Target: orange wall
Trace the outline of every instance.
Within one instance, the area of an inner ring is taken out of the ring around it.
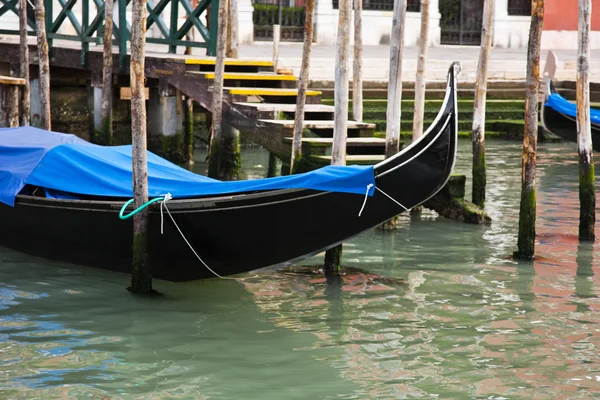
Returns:
[[[554,30],[558,31],[563,30],[577,30],[578,24],[578,0],[554,0],[545,2],[544,30]],[[592,0],[592,30],[600,30],[600,0]]]

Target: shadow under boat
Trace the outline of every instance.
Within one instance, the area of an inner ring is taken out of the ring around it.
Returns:
[[[374,166],[375,190],[373,196],[302,189],[273,190],[186,199],[174,199],[167,203],[172,216],[192,247],[212,270],[221,275],[231,275],[268,267],[284,266],[337,245],[431,198],[447,183],[455,163],[457,146],[457,96],[456,77],[459,71],[459,63],[453,63],[449,70],[445,97],[438,115],[426,133],[399,153]],[[0,244],[28,253],[62,261],[124,272],[131,272],[132,220],[122,221],[116,216],[124,200],[66,200],[17,195],[14,208],[0,203],[0,218],[6,228],[0,231]],[[148,227],[148,252],[152,273],[155,278],[174,281],[192,280],[213,277],[213,273],[202,265],[166,216],[162,235],[160,207],[150,208]]]

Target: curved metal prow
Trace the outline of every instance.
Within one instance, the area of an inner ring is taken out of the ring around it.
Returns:
[[[556,55],[553,51],[549,51],[547,57],[545,64],[543,73],[540,84],[540,90],[539,92],[541,101],[545,103],[547,99],[554,91],[552,81],[556,73],[558,59]]]

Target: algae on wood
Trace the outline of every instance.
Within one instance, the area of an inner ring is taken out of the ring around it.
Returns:
[[[481,40],[481,46],[477,71],[473,116],[472,133],[472,144],[473,158],[472,169],[473,181],[472,202],[482,208],[485,202],[486,180],[485,145],[485,117],[489,55],[492,43],[493,33],[494,11],[494,0],[485,0],[484,3],[482,27]]]
[[[435,211],[439,214],[449,219],[475,224],[491,224],[491,219],[487,213],[481,208],[474,204],[464,200],[466,177],[463,175],[452,175],[444,188],[433,197],[425,202],[424,206]]]
[[[184,161],[189,169],[194,163],[193,157],[194,147],[194,132],[193,103],[193,99],[186,95],[184,98],[184,132],[183,149]]]
[[[590,115],[589,57],[590,53],[590,28],[592,7],[591,0],[579,0],[578,49],[576,91],[577,115],[577,134],[579,162],[579,192],[580,206],[579,239],[591,241],[595,240],[595,207],[596,203],[595,192],[595,175],[593,157]]]
[[[532,12],[528,48],[525,113],[525,125],[522,156],[522,182],[519,219],[518,248],[514,255],[521,259],[532,259],[535,254],[536,192],[535,188],[536,176],[536,159],[538,124],[538,95],[540,79],[540,50],[544,13],[544,0],[533,0],[532,5]]]
[[[130,74],[132,126],[132,162],[134,197],[134,207],[140,207],[148,201],[147,144],[146,119],[146,108],[144,86],[144,81],[146,18],[145,14],[146,6],[146,0],[132,0],[132,21]],[[146,208],[132,217],[134,227],[133,238],[132,277],[130,290],[135,293],[152,293],[152,278],[149,268],[147,249],[147,229],[148,209]]]

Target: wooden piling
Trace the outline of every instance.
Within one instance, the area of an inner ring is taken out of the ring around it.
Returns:
[[[193,108],[193,99],[188,96],[184,96],[184,136],[183,140],[184,148],[183,152],[184,154],[184,161],[189,169],[194,163],[193,155],[194,149],[194,131]]]
[[[212,116],[212,134],[210,144],[209,165],[208,174],[210,177],[222,180],[231,180],[236,176],[240,166],[239,137],[235,135],[232,129],[224,130],[222,120],[223,86],[225,49],[227,38],[227,13],[229,0],[222,0],[219,2],[218,19],[218,28],[217,49],[213,89]]]
[[[386,144],[385,155],[387,159],[399,151],[400,139],[400,132],[402,83],[401,79],[402,67],[402,55],[404,43],[404,35],[407,0],[394,0],[390,53],[390,63],[388,87],[387,108]]]
[[[228,15],[229,20],[228,27],[228,33],[227,44],[226,57],[231,58],[237,58],[238,56],[239,41],[238,16],[238,7],[237,0],[229,0]]]
[[[544,0],[532,0],[532,12],[529,36],[526,85],[525,114],[525,122],[522,161],[522,185],[519,220],[518,248],[514,256],[521,259],[532,259],[535,254],[536,192],[535,188],[536,172],[536,159],[538,124],[538,95],[540,76],[540,50],[544,13]]]
[[[274,69],[276,72],[278,65],[279,52],[280,32],[280,26],[279,24],[275,24],[274,26],[273,24],[273,59]]]
[[[5,86],[5,94],[6,108],[8,127],[19,127],[19,89],[20,85],[13,84]]]
[[[148,201],[147,146],[146,117],[146,109],[144,87],[145,44],[146,22],[146,0],[132,0],[131,50],[130,74],[132,126],[132,161],[134,197],[134,207],[140,207]],[[147,250],[147,227],[148,209],[146,208],[133,217],[134,230],[133,235],[133,270],[130,290],[135,293],[152,293],[152,277],[149,270]]]
[[[49,55],[48,44],[46,34],[45,13],[44,0],[36,0],[35,12],[36,28],[37,41],[39,64],[39,92],[41,108],[40,119],[41,128],[47,130],[51,130],[50,94],[50,82]]]
[[[309,82],[309,76],[310,58],[313,35],[313,27],[315,0],[306,0],[305,5],[305,21],[303,49],[300,74],[300,78],[298,84],[298,90],[296,108],[294,120],[292,150],[290,163],[291,173],[295,173],[300,165],[302,156],[302,135],[304,120],[304,113],[307,87]]]
[[[275,177],[277,174],[277,169],[276,171],[277,165],[277,156],[273,153],[269,152],[269,157],[267,173],[267,178],[271,177]]]
[[[105,0],[105,20],[103,42],[103,64],[102,87],[101,116],[100,136],[103,143],[108,145],[112,144],[112,138],[113,134],[112,125],[112,79],[113,59],[112,48],[113,16],[114,0]]]
[[[196,41],[195,40],[195,31],[193,26],[186,34],[186,40],[192,42]],[[184,49],[184,55],[192,55],[192,47],[187,45]],[[197,5],[197,1],[191,0],[186,0],[188,3],[191,9],[195,9]],[[209,24],[210,17],[208,17],[207,20],[207,30],[210,31]],[[208,6],[206,14],[207,16],[211,15],[210,12],[210,6]],[[190,17],[185,17],[188,18]]]
[[[331,165],[346,165],[346,147],[348,112],[349,71],[349,46],[350,30],[351,0],[339,0],[339,14],[336,44],[336,57],[334,98],[335,102],[333,143]],[[341,266],[342,244],[328,250],[325,255],[324,270],[326,274],[339,274]]]
[[[430,0],[421,0],[420,6],[421,16],[421,22],[419,42],[417,70],[415,84],[415,94],[413,120],[413,127],[412,140],[414,141],[420,137],[423,133],[424,109],[426,82],[425,78],[426,62],[428,49],[429,27],[429,6]]]
[[[580,240],[595,241],[595,207],[596,203],[595,192],[595,172],[593,158],[590,115],[589,68],[590,42],[590,28],[592,7],[591,0],[579,0],[578,47],[576,91],[577,115],[577,132],[579,163],[579,189],[580,209],[579,236]]]
[[[363,54],[362,31],[362,0],[354,0],[354,48],[353,71],[353,85],[352,98],[353,102],[352,109],[352,115],[354,120],[359,121],[363,121],[363,105],[362,62]]]
[[[25,80],[25,85],[21,86],[20,99],[20,122],[21,126],[30,126],[30,94],[29,59],[28,35],[27,14],[27,0],[19,0],[19,21],[20,43],[20,77]]]
[[[483,13],[481,46],[477,72],[474,105],[472,131],[472,150],[473,154],[472,171],[473,181],[472,202],[480,207],[484,206],[485,200],[486,178],[485,147],[485,116],[487,87],[488,65],[489,55],[491,47],[493,35],[494,7],[494,0],[485,0]]]

